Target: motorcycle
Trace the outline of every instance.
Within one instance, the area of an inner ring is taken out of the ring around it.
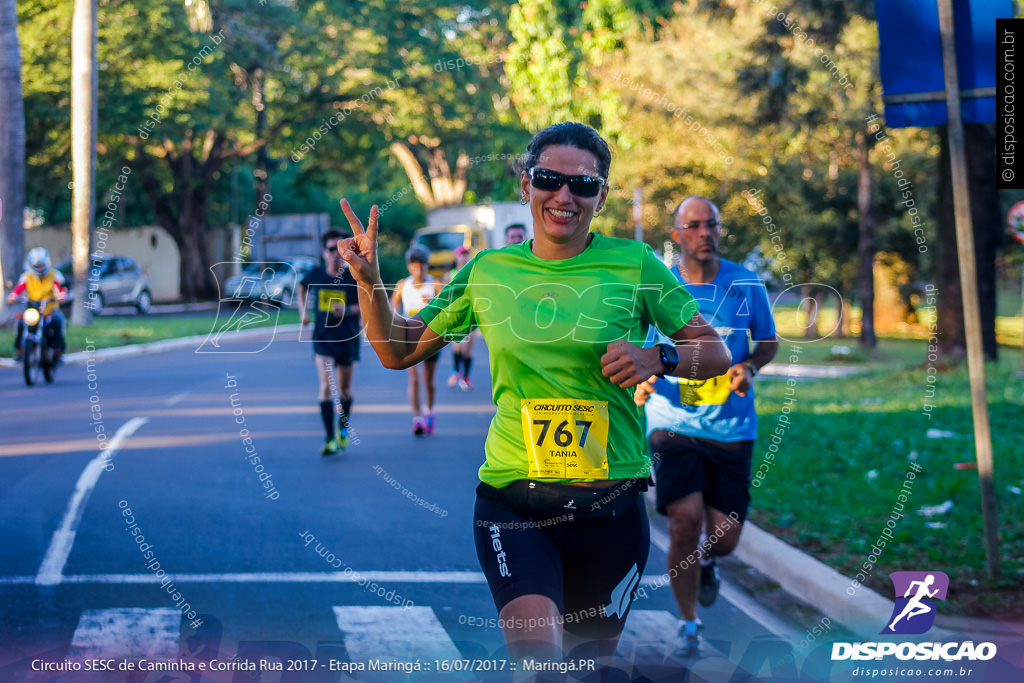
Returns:
[[[22,320],[21,341],[23,371],[26,385],[31,386],[39,383],[42,377],[49,384],[54,381],[58,365],[56,350],[53,345],[52,333],[47,333],[47,328],[53,317],[44,313],[49,298],[38,301],[27,301],[25,310],[18,316]]]

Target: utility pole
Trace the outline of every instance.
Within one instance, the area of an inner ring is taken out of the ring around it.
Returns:
[[[992,446],[987,403],[981,325],[972,223],[956,55],[952,0],[938,0],[939,14],[948,117],[948,130],[951,160],[956,230],[971,392],[976,454],[981,494],[983,521],[989,578],[999,580],[1001,573]]]

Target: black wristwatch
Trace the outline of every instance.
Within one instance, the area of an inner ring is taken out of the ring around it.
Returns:
[[[662,376],[671,374],[676,368],[679,362],[678,352],[674,344],[658,344],[657,347],[659,350],[660,358],[662,365],[662,371],[657,375]]]

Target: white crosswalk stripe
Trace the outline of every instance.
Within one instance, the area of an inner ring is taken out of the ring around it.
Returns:
[[[460,659],[462,655],[431,607],[367,606],[332,606],[339,632],[350,662],[407,662]],[[68,660],[120,658],[145,658],[151,660],[173,660],[178,658],[182,623],[181,611],[174,608],[115,608],[83,611],[74,633],[68,654]],[[646,653],[661,659],[674,648],[677,621],[675,616],[664,610],[632,610],[629,616],[620,643],[619,652],[623,655]]]
[[[178,640],[181,629],[181,611],[174,608],[143,609],[139,608],[119,608],[113,609],[88,610],[83,612],[73,636],[67,659],[75,661],[127,657],[160,660],[175,659],[178,655]]]
[[[461,654],[430,607],[335,606],[333,610],[351,661],[368,661],[372,660],[406,662],[460,659]]]
[[[678,619],[668,611],[662,610],[632,610],[628,617],[620,640],[624,644],[629,644],[633,646],[642,646],[663,652],[675,647],[676,634],[678,629]]]

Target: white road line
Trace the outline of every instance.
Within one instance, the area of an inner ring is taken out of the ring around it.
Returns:
[[[384,583],[419,583],[486,584],[486,579],[481,572],[387,571],[348,572],[265,572],[241,573],[166,574],[166,578],[178,583],[353,583],[368,580]],[[115,574],[69,575],[61,577],[64,584],[149,584],[160,583],[161,579],[152,574]],[[36,583],[35,577],[27,576],[0,577],[0,585],[27,584]]]
[[[172,660],[177,658],[179,651],[178,641],[181,629],[181,611],[173,608],[142,609],[138,608],[119,608],[84,611],[75,630],[68,656],[68,660],[79,661],[98,659],[143,657],[155,660]]]
[[[186,391],[178,394],[168,399],[164,405],[171,406],[175,405],[192,393],[190,391]]]
[[[486,584],[486,579],[481,572],[463,571],[442,572],[434,571],[355,571],[351,573],[337,572],[276,572],[167,574],[167,578],[178,583],[353,583],[365,580],[375,581],[379,583],[448,584]],[[160,583],[160,579],[151,574],[89,574],[60,576],[63,584],[149,584]],[[38,583],[36,576],[16,576],[0,577],[0,585],[18,585]],[[641,585],[651,587],[666,584],[654,577],[648,577],[641,580]]]
[[[720,591],[722,597],[774,635],[794,645],[801,640],[802,635],[800,631],[776,616],[745,593],[723,578]],[[652,543],[667,554],[669,545],[669,538],[667,534],[652,524],[650,530]]]
[[[371,660],[405,662],[461,659],[461,654],[430,607],[418,607],[334,606],[333,608],[350,660],[356,662],[367,662]],[[462,678],[459,674],[452,672],[450,678]]]
[[[481,572],[465,571],[353,571],[352,573],[336,572],[269,572],[166,574],[167,578],[178,583],[354,583],[364,580],[395,583],[431,584],[486,584],[486,578]],[[67,584],[147,584],[160,583],[160,579],[151,574],[94,574],[61,576],[61,582]],[[0,578],[0,585],[18,585],[38,583],[36,576],[16,575]],[[640,586],[653,587],[667,584],[656,577],[646,577],[641,580]]]
[[[122,426],[111,440],[108,448],[99,452],[86,466],[79,478],[60,525],[54,533],[35,580],[35,584],[53,586],[61,583],[63,570],[73,545],[78,525],[81,519],[85,506],[109,459],[114,457],[124,440],[131,436],[137,429],[147,422],[148,418],[137,417],[130,420]]]

